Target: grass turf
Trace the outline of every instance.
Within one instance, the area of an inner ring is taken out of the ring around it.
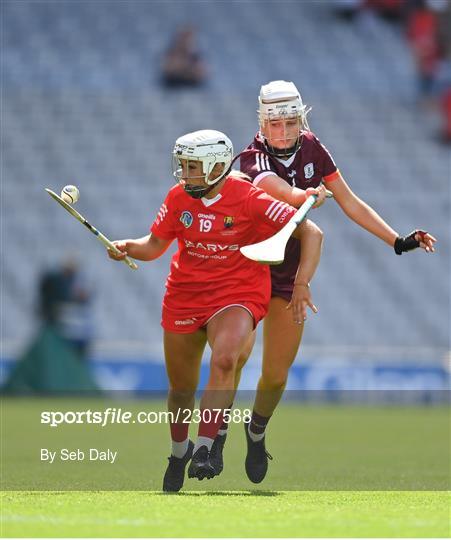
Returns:
[[[103,409],[111,403],[97,400],[6,400],[2,401],[2,488],[1,507],[1,536],[16,537],[321,537],[443,537],[450,536],[450,499],[449,484],[449,409],[442,407],[368,407],[312,406],[296,403],[281,404],[271,424],[267,445],[275,458],[260,490],[242,491],[256,487],[249,483],[243,470],[244,438],[241,425],[232,425],[225,450],[225,469],[222,476],[209,482],[186,481],[183,493],[166,496],[159,491],[168,453],[168,426],[163,424],[100,427],[75,425],[52,428],[39,424],[40,410],[64,410]],[[117,449],[120,457],[115,465],[87,463],[40,463],[39,448],[87,448],[91,446]],[[156,410],[164,407],[164,401],[134,401],[123,404],[129,410]]]
[[[267,445],[274,458],[261,489],[273,491],[442,491],[449,489],[450,437],[449,411],[446,407],[309,405],[291,402],[280,405],[268,429]],[[53,428],[40,423],[41,410],[102,410],[112,405],[136,412],[142,410],[165,410],[165,402],[141,400],[135,401],[45,399],[41,400],[3,399],[2,404],[2,436],[0,446],[2,458],[2,489],[20,491],[160,491],[169,451],[169,429],[166,423],[98,426],[82,424],[61,425]],[[231,424],[224,453],[225,465],[223,475],[211,482],[185,481],[184,490],[239,491],[256,487],[247,480],[244,472],[245,442],[242,423]],[[40,459],[41,449],[49,449],[59,454],[60,449],[82,450],[87,458],[90,448],[117,451],[118,457],[114,464],[89,460],[77,461],[56,460],[51,464]],[[197,426],[192,424],[191,437],[196,438]]]
[[[225,537],[448,537],[450,533],[450,494],[446,492],[275,492],[258,491],[242,492],[186,492],[176,495],[165,495],[154,492],[11,492],[2,494],[2,536],[19,537]]]

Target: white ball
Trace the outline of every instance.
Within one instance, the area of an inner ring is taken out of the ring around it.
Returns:
[[[61,192],[61,198],[66,202],[69,204],[74,204],[78,201],[79,197],[79,191],[77,187],[73,185],[66,185]]]

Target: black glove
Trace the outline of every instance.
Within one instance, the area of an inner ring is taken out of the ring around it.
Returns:
[[[423,241],[424,237],[428,232],[420,230],[415,230],[407,236],[403,237],[398,237],[395,241],[394,246],[394,250],[397,255],[401,255],[404,252],[412,251],[420,246],[420,241],[415,239],[415,235],[419,235],[421,241]]]

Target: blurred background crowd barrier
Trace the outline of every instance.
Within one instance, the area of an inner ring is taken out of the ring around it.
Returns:
[[[51,1],[3,0],[1,4],[2,40],[2,175],[1,345],[2,381],[6,381],[18,364],[42,338],[44,330],[38,312],[42,275],[59,267],[66,258],[75,256],[90,285],[89,330],[84,336],[89,344],[86,362],[75,356],[68,363],[78,362],[80,380],[104,389],[144,390],[165,388],[160,310],[170,255],[151,263],[141,263],[138,272],[108,260],[103,248],[44,193],[47,186],[58,192],[65,184],[77,184],[82,194],[76,208],[112,239],[145,235],[171,185],[171,151],[175,138],[189,131],[205,128],[221,129],[233,139],[236,154],[251,141],[257,128],[256,107],[260,85],[275,79],[294,80],[307,104],[311,105],[310,127],[330,150],[349,185],[403,235],[420,226],[440,239],[433,257],[418,251],[398,258],[390,248],[349,221],[331,200],[311,216],[325,232],[323,257],[312,288],[320,313],[309,318],[300,355],[291,373],[289,389],[401,389],[433,391],[447,389],[449,372],[450,180],[450,2],[446,0],[416,1],[404,0],[220,1]],[[255,388],[262,352],[259,341],[242,378],[242,388]],[[53,349],[53,361],[64,372],[68,339]]]

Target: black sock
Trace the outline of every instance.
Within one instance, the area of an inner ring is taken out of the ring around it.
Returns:
[[[257,435],[264,433],[267,425],[271,417],[272,416],[266,417],[262,416],[257,413],[253,410],[252,414],[249,428],[251,432]]]

